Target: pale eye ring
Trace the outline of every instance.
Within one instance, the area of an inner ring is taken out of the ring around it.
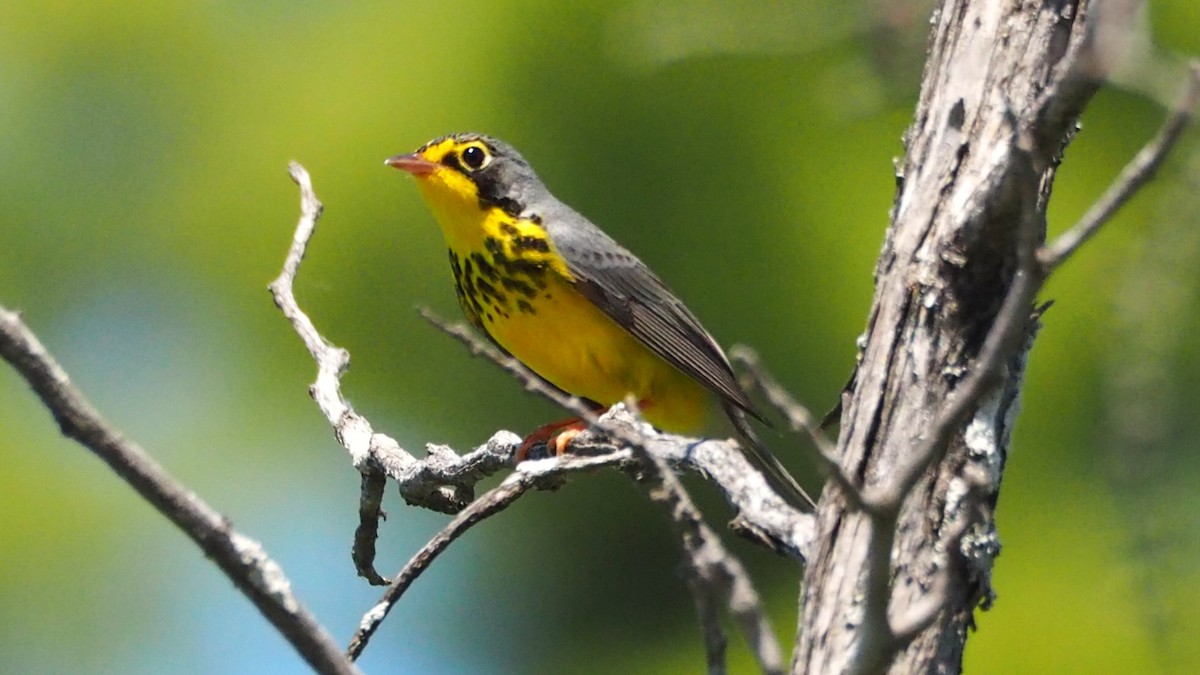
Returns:
[[[461,162],[464,167],[472,172],[483,168],[490,162],[491,157],[487,150],[480,146],[476,145],[471,145],[462,150],[460,156]]]

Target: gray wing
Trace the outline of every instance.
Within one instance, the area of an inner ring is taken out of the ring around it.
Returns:
[[[721,397],[723,408],[737,430],[747,441],[744,448],[751,460],[763,470],[768,480],[796,507],[813,507],[815,503],[783,465],[761,442],[745,419],[746,413],[766,423],[739,384],[723,351],[690,311],[641,261],[577,213],[560,203],[554,203],[551,211],[545,213],[542,220],[552,241],[565,260],[569,271],[575,278],[575,287],[607,315],[655,353]]]
[[[566,261],[568,269],[575,278],[575,287],[607,315],[655,353],[720,396],[726,405],[731,404],[760,420],[761,416],[739,384],[722,350],[695,317],[658,277],[637,258],[573,210],[558,202],[552,211],[542,215],[549,236]]]

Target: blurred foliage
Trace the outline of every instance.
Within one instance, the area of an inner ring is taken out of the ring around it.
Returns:
[[[354,354],[346,388],[359,408],[410,449],[432,440],[469,448],[500,426],[523,431],[560,414],[425,325],[412,309],[419,304],[456,314],[440,236],[409,181],[381,161],[451,130],[482,130],[514,142],[556,192],[637,252],[671,283],[722,341],[752,343],[801,398],[819,409],[832,403],[848,371],[872,292],[871,275],[893,193],[892,163],[915,102],[928,14],[925,3],[782,3],[658,2],[289,3],[6,1],[0,12],[0,300],[18,309],[108,417],[278,557],[301,595],[338,637],[346,638],[378,593],[353,576],[348,549],[356,518],[358,480],[306,395],[313,365],[264,292],[281,263],[297,214],[297,195],[284,170],[293,158],[309,168],[328,211],[298,282],[301,301],[330,338]],[[1200,662],[1200,509],[1196,404],[1200,402],[1199,143],[1193,130],[1154,184],[1054,279],[1045,296],[1058,300],[1033,351],[1027,390],[999,514],[1004,551],[995,573],[999,601],[968,642],[967,670],[988,673],[1193,672]],[[11,370],[0,370],[0,670],[7,672],[296,672],[300,660],[191,545],[85,452],[57,436],[53,422]],[[368,672],[697,672],[703,654],[664,515],[624,478],[598,475],[523,501],[452,549],[412,590],[363,658]],[[1115,86],[1097,97],[1061,171],[1050,214],[1053,232],[1075,220],[1163,118],[1162,98]],[[381,542],[381,569],[397,568],[446,519],[392,502]],[[797,570],[760,550],[734,543],[761,580],[780,631],[794,627]],[[1161,49],[1200,52],[1200,17],[1194,0],[1155,0],[1147,23]],[[735,669],[750,668],[743,646],[734,640]],[[726,511],[697,485],[715,520]],[[1156,59],[1158,80],[1178,63]]]

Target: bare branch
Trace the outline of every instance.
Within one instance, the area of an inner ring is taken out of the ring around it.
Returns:
[[[645,479],[653,485],[649,496],[667,507],[680,542],[685,565],[687,584],[694,598],[706,646],[709,673],[725,673],[725,640],[716,611],[717,603],[728,606],[745,637],[762,671],[771,674],[783,673],[782,652],[756,591],[745,569],[737,558],[725,548],[717,534],[711,529],[666,460],[646,449],[646,439],[635,431],[626,439],[634,453],[646,467]],[[636,414],[636,401],[626,400],[625,407]]]
[[[734,522],[757,540],[789,555],[805,559],[814,539],[814,520],[812,514],[802,513],[778,496],[760,472],[745,456],[734,441],[709,439],[699,440],[657,432],[647,425],[640,423],[620,403],[607,414],[599,417],[581,399],[567,395],[548,385],[517,360],[502,353],[489,343],[483,341],[464,324],[450,322],[423,308],[422,315],[434,325],[466,345],[473,355],[481,356],[499,365],[523,383],[527,390],[541,395],[574,413],[603,433],[628,444],[643,447],[650,454],[664,459],[669,465],[692,470],[706,477],[723,491],[728,502],[740,512]],[[609,440],[597,439],[586,434],[575,438],[568,447],[593,453],[610,453],[618,447]]]
[[[721,490],[726,500],[738,513],[731,524],[739,531],[779,552],[801,560],[807,560],[815,539],[815,522],[812,514],[801,512],[777,494],[764,477],[745,456],[736,442],[726,439],[709,439],[699,440],[658,432],[629,414],[621,403],[604,416],[602,430],[616,438],[624,438],[629,434],[641,433],[642,445],[648,453],[661,458],[673,467],[698,473]],[[595,438],[586,434],[575,439],[570,447],[589,452],[602,452],[613,447],[611,440]]]
[[[511,465],[511,456],[520,440],[511,434],[497,434],[486,445],[460,458],[442,447],[432,448],[426,458],[418,460],[389,436],[375,433],[369,421],[357,413],[341,394],[340,380],[349,364],[349,353],[326,340],[299,306],[294,294],[294,280],[324,208],[315,195],[309,175],[301,165],[292,162],[288,171],[301,191],[301,215],[280,275],[269,286],[275,303],[290,322],[317,364],[319,373],[309,392],[331,426],[340,444],[347,449],[355,468],[363,474],[360,519],[352,555],[359,573],[373,583],[386,583],[373,567],[375,538],[382,513],[380,509],[382,490],[379,473],[394,479],[407,503],[446,513],[458,513],[473,497],[473,487],[478,481]]]
[[[599,417],[579,398],[567,395],[550,386],[516,359],[504,354],[479,338],[463,324],[449,322],[423,308],[420,312],[428,321],[465,344],[472,354],[485,357],[500,366],[524,384],[527,390],[541,395],[574,413],[600,431],[628,445],[642,460],[648,471],[648,478],[661,488],[650,493],[669,507],[684,550],[684,558],[688,568],[688,584],[697,606],[711,672],[724,672],[724,635],[713,614],[714,592],[732,610],[763,670],[772,673],[782,671],[781,651],[751,582],[740,562],[725,549],[716,534],[710,529],[671,469],[669,458],[681,453],[660,453],[655,442],[668,438],[654,432],[647,424],[638,424],[633,402],[628,402]],[[769,487],[760,473],[751,468],[751,473],[761,481],[769,494],[780,504],[786,504]],[[684,456],[692,456],[697,442],[680,438]],[[799,551],[799,543],[788,535],[785,550]],[[798,519],[810,526],[812,519],[787,506]],[[737,457],[747,467],[751,466],[738,449],[730,448],[730,454]],[[725,485],[711,472],[706,474],[725,489]],[[730,484],[744,485],[744,475]],[[676,461],[676,465],[687,465],[685,461]],[[573,441],[572,446],[587,445]],[[746,520],[744,511],[738,518]]]
[[[797,401],[766,369],[756,351],[746,345],[736,345],[729,350],[730,360],[743,366],[750,377],[750,382],[761,391],[772,405],[784,415],[793,431],[807,434],[819,453],[829,460],[835,455],[835,447],[824,434],[815,418],[808,409]]]
[[[685,573],[685,580],[694,602],[704,643],[708,675],[724,675],[727,671],[727,651],[728,641],[720,622],[720,601],[710,592],[707,584],[699,576],[693,566],[687,565]]]
[[[845,496],[850,507],[860,510],[864,508],[861,491],[845,472],[836,456],[836,449],[823,432],[820,424],[808,409],[797,401],[765,368],[757,352],[745,345],[737,345],[730,350],[730,359],[741,364],[745,369],[752,385],[762,392],[770,404],[786,418],[792,431],[806,434],[813,444],[815,452],[814,456],[825,475],[832,479]]]
[[[471,503],[414,555],[391,583],[378,603],[365,614],[347,649],[348,657],[356,660],[384,619],[415,580],[456,540],[473,526],[503,510],[532,488],[555,484],[551,481],[569,473],[591,470],[630,461],[632,456],[628,449],[597,457],[566,457],[524,462],[498,486]]]
[[[461,458],[451,457],[441,450],[420,462],[388,436],[374,432],[370,422],[356,413],[340,392],[340,378],[349,365],[349,356],[346,351],[331,344],[320,334],[296,301],[293,288],[296,275],[323,209],[313,190],[310,177],[302,166],[292,162],[289,173],[301,189],[302,214],[280,276],[269,285],[276,304],[291,323],[318,365],[318,375],[310,393],[335,431],[339,441],[349,452],[356,469],[366,472],[370,463],[398,482],[402,495],[408,503],[446,512],[457,512],[471,498],[460,491],[510,464],[511,448],[505,447],[516,439],[510,435],[495,438],[475,452]]]
[[[356,529],[352,553],[357,573],[373,585],[386,585],[390,582],[378,574],[374,566],[376,551],[375,544],[378,534],[379,520],[384,517],[381,504],[386,486],[386,476],[379,470],[366,470],[361,476],[359,525]]]
[[[1200,95],[1200,61],[1194,61],[1189,64],[1184,93],[1167,118],[1155,138],[1140,150],[1103,194],[1074,226],[1062,234],[1052,243],[1038,251],[1038,260],[1046,276],[1065,261],[1084,243],[1097,233],[1111,218],[1142,186],[1153,178],[1167,155],[1190,124]]]
[[[331,637],[292,592],[290,582],[279,565],[269,557],[260,543],[235,530],[229,521],[173,477],[136,444],[110,425],[71,383],[69,377],[16,313],[0,306],[0,354],[27,381],[53,415],[63,434],[91,450],[148,502],[190,537],[317,672],[344,674],[359,672],[340,652]]]

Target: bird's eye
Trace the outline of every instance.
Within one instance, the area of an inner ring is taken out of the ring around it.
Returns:
[[[462,164],[468,169],[472,171],[478,170],[487,165],[491,158],[490,154],[482,147],[477,145],[473,145],[463,149],[460,155]]]

